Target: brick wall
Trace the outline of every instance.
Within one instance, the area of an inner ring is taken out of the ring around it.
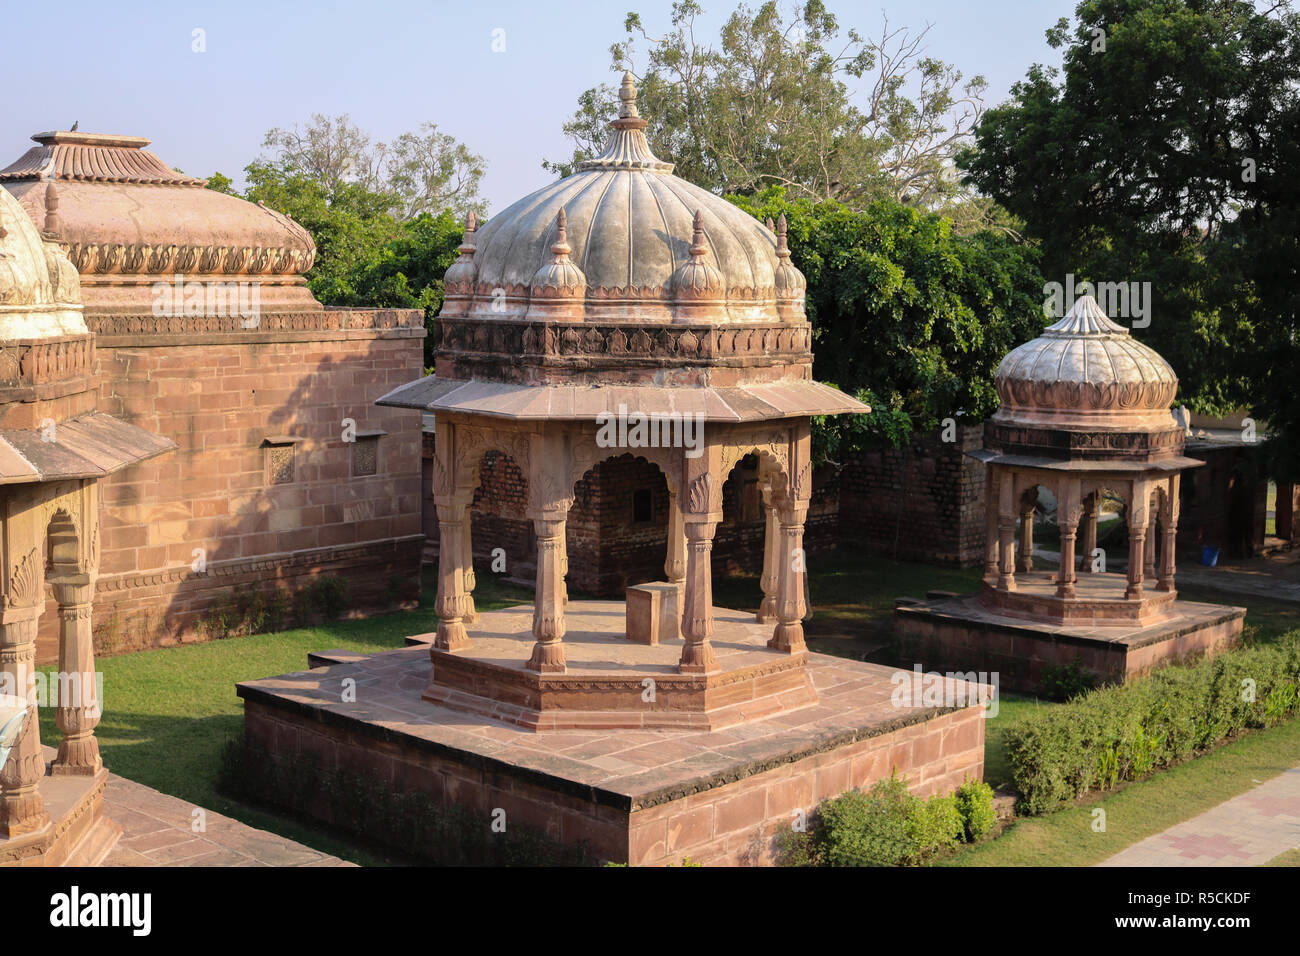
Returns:
[[[985,466],[966,456],[965,452],[983,447],[983,429],[982,424],[958,427],[954,442],[943,442],[939,436],[916,435],[902,448],[884,447],[847,457],[840,475],[840,541],[869,552],[902,559],[970,566],[982,563],[985,531]]]
[[[103,651],[112,652],[200,637],[203,614],[231,598],[234,588],[296,588],[308,577],[328,572],[346,578],[354,611],[418,600],[421,522],[420,479],[420,418],[418,412],[374,406],[379,394],[422,375],[422,337],[409,330],[337,333],[329,339],[276,341],[215,337],[201,344],[98,346],[102,382],[99,409],[178,442],[178,451],[124,471],[102,483],[101,561],[95,608],[95,629]],[[343,442],[344,419],[352,419],[363,441],[378,441],[375,474],[353,476],[367,469],[356,444]],[[47,613],[42,620],[43,647],[52,650],[58,615]],[[203,549],[207,573],[194,573],[195,549]],[[278,436],[292,436],[293,444],[267,445]]]

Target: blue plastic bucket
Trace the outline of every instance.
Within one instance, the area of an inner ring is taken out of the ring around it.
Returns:
[[[1201,562],[1204,566],[1211,567],[1216,567],[1220,554],[1220,548],[1205,546],[1203,549]]]

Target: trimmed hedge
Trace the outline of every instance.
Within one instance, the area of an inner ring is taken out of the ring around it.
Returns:
[[[1021,813],[1033,815],[1050,811],[1092,790],[1108,790],[1194,756],[1247,729],[1266,728],[1300,712],[1300,632],[1293,632],[1277,643],[1231,650],[1188,666],[1169,666],[1133,683],[1094,690],[1030,716],[1006,731],[1006,742]]]
[[[868,792],[851,791],[821,804],[805,832],[790,830],[783,835],[780,854],[783,864],[801,866],[896,866],[919,865],[942,850],[986,834],[994,819],[993,790],[986,784],[970,781],[950,796],[935,795],[924,801],[910,793],[904,780],[896,775],[876,783]]]

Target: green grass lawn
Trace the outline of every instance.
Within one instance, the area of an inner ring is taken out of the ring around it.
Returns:
[[[271,812],[234,801],[218,793],[214,787],[225,741],[243,735],[243,708],[233,686],[238,682],[306,669],[307,652],[336,648],[370,652],[402,647],[406,636],[429,632],[437,627],[429,591],[420,609],[287,631],[141,652],[97,660],[104,677],[104,717],[96,732],[105,764],[115,773],[182,799],[356,862],[375,864],[389,860],[383,851],[369,851],[348,838],[338,837]],[[475,595],[478,608],[486,610],[531,600],[531,591],[500,584],[489,575],[481,575]],[[41,733],[46,742],[58,741],[52,708],[42,710]]]

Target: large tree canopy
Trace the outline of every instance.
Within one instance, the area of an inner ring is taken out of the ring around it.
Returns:
[[[971,183],[1023,220],[1026,233],[1041,244],[1045,277],[1064,284],[1068,273],[1095,282],[1149,283],[1154,302],[1149,329],[1136,331],[1173,363],[1180,377],[1180,400],[1199,410],[1222,413],[1244,404],[1271,423],[1282,447],[1293,445],[1300,426],[1294,386],[1297,354],[1296,332],[1297,132],[1300,79],[1300,21],[1289,2],[1257,4],[1239,0],[1083,0],[1072,24],[1064,19],[1048,31],[1048,43],[1064,52],[1061,70],[1034,66],[1006,104],[986,111],[976,129],[976,145],[958,157]]]
[[[938,430],[943,419],[979,421],[999,406],[992,377],[1004,353],[1037,334],[1044,325],[1036,250],[991,231],[967,237],[955,235],[950,220],[922,212],[891,199],[879,199],[859,212],[835,201],[789,200],[778,186],[758,195],[728,198],[759,218],[787,216],[793,261],[808,279],[807,308],[812,327],[816,377],[861,396],[873,406],[872,416],[849,417],[819,435],[831,457],[869,437],[899,443],[910,430]]]
[[[840,201],[856,209],[883,197],[952,216],[963,230],[1006,220],[992,204],[963,191],[951,161],[982,113],[985,82],[979,75],[966,80],[955,68],[924,54],[925,35],[885,24],[871,39],[841,25],[819,0],[810,0],[787,19],[772,0],[754,10],[742,5],[729,15],[715,44],[706,42],[695,22],[704,11],[696,0],[678,0],[672,7],[671,28],[661,36],[651,35],[638,13],[629,14],[625,23],[627,39],[610,47],[615,69],[632,69],[640,78],[639,107],[650,124],[648,134],[659,155],[676,163],[678,175],[715,192],[748,193],[779,184],[793,197]],[[618,110],[615,90],[606,84],[583,92],[576,113],[563,128],[576,147],[570,159],[542,164],[562,176],[602,149],[607,136],[607,121]]]

